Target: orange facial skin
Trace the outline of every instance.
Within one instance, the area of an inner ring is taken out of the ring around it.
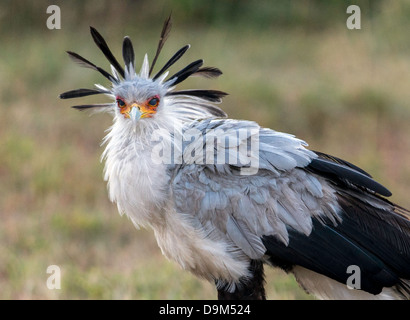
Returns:
[[[125,118],[130,118],[130,113],[133,107],[138,108],[141,113],[142,114],[140,118],[151,118],[157,111],[157,110],[160,100],[158,95],[155,96],[151,97],[141,104],[136,103],[128,104],[120,97],[116,97],[117,104],[120,110],[120,113],[124,115]]]

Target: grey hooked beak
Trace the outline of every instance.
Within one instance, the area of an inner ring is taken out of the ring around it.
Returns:
[[[139,119],[140,119],[142,114],[140,110],[139,106],[135,105],[133,105],[129,114],[130,117],[134,124],[136,124]]]

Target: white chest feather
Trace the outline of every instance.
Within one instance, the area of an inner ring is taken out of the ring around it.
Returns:
[[[136,226],[150,227],[154,230],[157,241],[164,255],[180,264],[183,268],[209,280],[216,279],[225,279],[232,283],[237,281],[242,276],[248,273],[246,259],[227,244],[221,240],[218,244],[207,238],[206,234],[195,228],[191,222],[182,214],[176,211],[172,198],[172,192],[169,185],[170,179],[164,164],[155,164],[152,160],[152,148],[134,137],[126,137],[113,126],[106,139],[108,141],[106,149],[103,155],[105,159],[105,179],[108,183],[108,187],[110,200],[116,203],[121,214],[125,213]]]
[[[229,244],[225,243],[214,243],[198,230],[193,227],[181,214],[176,212],[169,194],[169,178],[163,165],[154,164],[150,161],[149,150],[130,145],[120,150],[112,149],[111,140],[107,147],[105,173],[105,178],[108,182],[110,200],[116,203],[121,214],[125,213],[136,226],[150,226],[154,231],[159,246],[166,257],[179,263],[183,268],[209,280],[222,278],[232,282],[238,281],[240,277],[248,273],[246,261],[243,261],[240,257],[228,252]]]
[[[112,135],[108,143],[105,151],[103,155],[106,161],[105,166],[105,174],[104,178],[108,183],[108,187],[110,200],[116,203],[120,214],[126,213],[136,226],[151,226],[156,220],[161,219],[163,209],[168,197],[168,186],[169,178],[164,165],[153,163],[151,157],[151,148],[137,139],[120,135]]]

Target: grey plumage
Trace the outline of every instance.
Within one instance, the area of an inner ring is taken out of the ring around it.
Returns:
[[[112,66],[112,75],[77,54],[68,52],[74,61],[99,72],[112,83],[110,88],[84,89],[71,90],[60,95],[62,99],[74,98],[102,93],[115,100],[105,104],[73,106],[80,110],[101,110],[114,114],[114,123],[104,140],[106,147],[103,156],[110,200],[116,203],[120,214],[126,214],[135,225],[152,228],[163,254],[187,270],[216,284],[218,297],[226,299],[265,299],[263,264],[269,264],[295,274],[297,281],[308,291],[321,298],[352,299],[410,299],[410,212],[386,199],[391,193],[362,169],[342,159],[319,152],[309,150],[306,143],[292,135],[264,128],[251,121],[227,119],[224,111],[217,105],[227,93],[221,91],[193,89],[175,90],[177,85],[191,76],[200,75],[212,79],[222,74],[218,68],[202,67],[203,59],[196,60],[167,79],[169,68],[184,55],[189,46],[182,47],[154,77],[149,77],[171,29],[170,17],[164,25],[153,63],[150,68],[146,55],[139,74],[134,71],[134,50],[130,39],[126,37],[123,43],[124,70],[112,54],[106,42],[95,29],[91,28],[92,37]],[[347,289],[347,267],[357,265],[362,271],[362,290]]]

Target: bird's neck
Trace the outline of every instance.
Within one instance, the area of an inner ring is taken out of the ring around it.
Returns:
[[[117,204],[120,214],[126,213],[136,226],[152,226],[160,221],[164,205],[169,195],[169,177],[166,168],[166,164],[155,161],[155,149],[160,143],[160,148],[169,148],[169,143],[168,139],[163,139],[158,142],[154,139],[159,130],[164,135],[171,130],[171,126],[149,126],[133,129],[122,126],[119,122],[115,122],[105,138],[106,148],[102,157],[105,161],[104,179],[108,182],[108,188],[110,200]]]

